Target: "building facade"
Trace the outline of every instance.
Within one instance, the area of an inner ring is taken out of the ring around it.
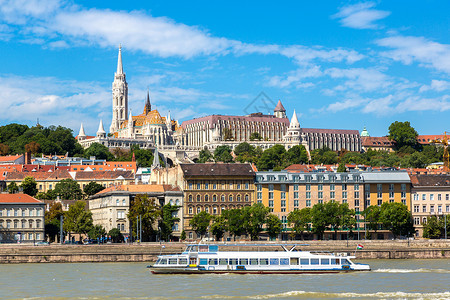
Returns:
[[[411,209],[417,237],[423,237],[423,228],[429,217],[434,216],[439,218],[444,216],[450,214],[450,175],[446,174],[434,175],[429,174],[427,175],[411,175],[411,182],[412,186],[411,191]]]
[[[33,243],[43,241],[45,232],[44,228],[45,224],[44,215],[45,207],[45,203],[34,198],[26,194],[2,194],[0,196],[0,243],[10,242],[23,243]]]
[[[92,213],[94,225],[100,225],[104,227],[108,233],[113,228],[118,228],[125,237],[131,237],[130,226],[130,221],[127,216],[130,208],[130,204],[136,195],[143,194],[148,195],[148,197],[157,199],[157,204],[161,207],[169,203],[181,207],[174,216],[180,218],[180,221],[175,223],[173,230],[173,236],[178,239],[182,233],[183,215],[182,211],[183,203],[183,193],[179,188],[168,185],[118,185],[106,189],[94,195],[89,198],[89,208]]]

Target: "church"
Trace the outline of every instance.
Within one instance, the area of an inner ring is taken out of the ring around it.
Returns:
[[[101,119],[96,136],[86,136],[82,123],[77,139],[85,149],[95,142],[102,144],[110,148],[129,148],[133,145],[138,145],[142,148],[151,149],[157,147],[161,152],[173,150],[185,151],[186,156],[196,157],[199,151],[205,148],[213,150],[219,146],[226,145],[233,149],[242,142],[247,142],[264,150],[281,143],[287,149],[297,145],[303,145],[309,151],[326,147],[336,151],[344,150],[361,152],[361,138],[358,130],[346,130],[307,128],[302,128],[294,111],[290,121],[286,114],[286,110],[279,99],[273,114],[263,114],[258,112],[243,116],[219,115],[210,115],[185,121],[180,125],[176,120],[172,120],[169,112],[167,116],[161,116],[157,109],[152,108],[148,90],[142,113],[133,116],[128,107],[128,86],[122,63],[122,50],[119,45],[117,68],[112,86],[112,118],[109,135],[105,133]]]

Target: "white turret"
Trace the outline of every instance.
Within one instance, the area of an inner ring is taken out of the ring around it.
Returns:
[[[293,115],[291,120],[289,128],[294,129],[300,129],[300,125],[298,120],[297,117],[295,110],[295,108],[293,114]]]
[[[80,130],[78,136],[78,140],[82,140],[86,139],[85,131],[84,130],[83,123],[81,123]]]
[[[131,110],[130,110],[128,118],[128,125],[127,123],[128,135],[129,137],[134,138],[133,132],[134,133],[133,123],[132,114]]]
[[[172,125],[170,111],[169,109],[168,114],[168,115],[166,119],[166,125],[169,132],[172,132]]]
[[[97,134],[97,137],[104,137],[102,138],[106,137],[106,132],[105,132],[102,120],[101,118],[98,129],[96,136]]]
[[[112,86],[112,104],[113,109],[112,113],[112,120],[110,128],[110,133],[118,131],[122,123],[127,120],[128,110],[128,86],[126,80],[126,76],[123,70],[121,48],[119,44],[119,50],[117,68]]]
[[[284,141],[287,142],[291,142],[296,144],[301,142],[301,130],[300,126],[295,110],[294,110],[290,125],[284,137]]]

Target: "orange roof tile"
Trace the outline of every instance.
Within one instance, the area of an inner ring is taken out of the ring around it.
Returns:
[[[8,156],[0,156],[0,162],[5,162],[14,161],[18,159],[24,155],[10,155]]]
[[[37,203],[35,204],[43,203],[43,202],[32,197],[26,194],[20,193],[16,193],[18,194],[0,194],[0,203]]]

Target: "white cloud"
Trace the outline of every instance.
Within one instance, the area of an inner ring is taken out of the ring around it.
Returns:
[[[416,62],[424,66],[431,67],[437,70],[450,74],[450,45],[437,43],[429,40],[423,37],[403,36],[392,36],[375,41],[378,45],[390,48],[393,48],[393,50],[380,53],[384,56],[408,65],[414,62]]]
[[[358,99],[348,99],[341,102],[336,102],[329,105],[326,109],[327,111],[336,112],[349,109],[358,107],[362,104],[364,100]]]
[[[441,112],[445,111],[450,110],[450,103],[449,99],[445,97],[437,98],[422,98],[415,96],[416,97],[411,97],[400,103],[396,107],[396,111],[400,112],[413,111],[441,111]]]
[[[378,115],[383,115],[395,113],[394,112],[391,106],[393,102],[394,97],[392,95],[388,95],[388,96],[381,98],[376,99],[368,100],[368,103],[364,105],[363,109],[362,107],[362,112],[367,113],[374,113]]]
[[[375,3],[371,2],[366,2],[353,5],[342,7],[338,13],[331,17],[340,19],[342,26],[359,29],[376,29],[381,27],[374,22],[385,18],[390,15],[391,12],[374,9]]]
[[[419,92],[425,92],[430,90],[440,92],[450,89],[450,83],[449,81],[439,80],[432,80],[430,85],[424,85],[420,87]]]
[[[324,73],[335,79],[339,78],[343,78],[348,79],[343,85],[340,85],[335,88],[337,90],[357,90],[366,92],[369,91],[375,91],[382,88],[386,88],[391,85],[389,78],[387,75],[376,69],[371,69],[355,68],[349,69],[329,68]]]
[[[294,83],[301,81],[302,79],[309,78],[318,77],[322,75],[322,73],[319,66],[313,66],[313,67],[306,69],[298,69],[294,71],[292,71],[288,73],[284,76],[274,76],[269,79],[268,85],[276,87],[283,88],[287,87]]]

